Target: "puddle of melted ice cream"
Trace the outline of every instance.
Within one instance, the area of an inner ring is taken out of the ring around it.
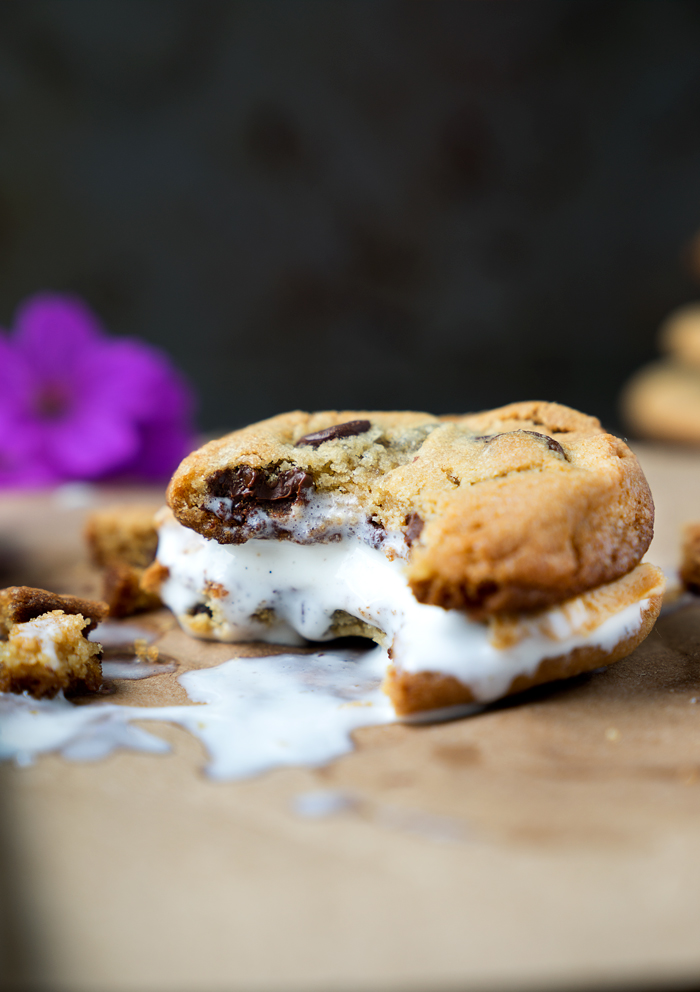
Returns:
[[[247,777],[283,765],[321,765],[352,749],[351,732],[360,727],[391,722],[395,719],[390,702],[379,688],[387,663],[386,652],[379,648],[369,651],[332,650],[311,654],[285,654],[255,658],[235,658],[214,668],[190,671],[178,678],[194,705],[140,707],[118,705],[104,701],[75,706],[61,695],[52,700],[37,700],[25,695],[0,694],[0,757],[27,766],[43,753],[57,752],[69,760],[98,760],[120,748],[153,753],[167,753],[170,745],[154,734],[134,724],[138,720],[177,723],[203,742],[209,757],[205,772],[217,781]]]

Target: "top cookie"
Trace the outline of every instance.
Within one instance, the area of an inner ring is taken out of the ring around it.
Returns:
[[[649,488],[634,455],[621,440],[603,432],[598,421],[568,408],[544,402],[524,402],[477,414],[443,417],[411,412],[330,411],[312,414],[296,411],[256,424],[208,444],[185,459],[170,482],[167,500],[179,522],[220,543],[240,543],[256,536],[290,538],[300,542],[335,539],[351,517],[365,539],[380,546],[388,535],[402,533],[408,558],[407,577],[420,602],[468,610],[475,616],[544,608],[627,573],[640,561],[652,538],[653,505]]]

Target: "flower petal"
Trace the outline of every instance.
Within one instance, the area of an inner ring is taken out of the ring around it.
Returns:
[[[124,466],[122,470],[126,475],[156,480],[168,480],[179,464],[196,446],[196,439],[188,422],[156,421],[143,423],[139,427],[140,442],[137,456]]]
[[[107,340],[87,352],[80,363],[79,374],[86,395],[90,395],[90,402],[98,403],[106,408],[120,409],[125,415],[138,418],[150,417],[157,413],[162,417],[178,415],[184,410],[191,410],[191,397],[189,389],[164,354],[142,343],[129,339],[115,341]]]
[[[135,455],[139,445],[139,434],[134,424],[128,419],[102,411],[85,411],[88,415],[74,417],[44,427],[45,461],[66,478],[91,479],[118,470],[120,465]]]
[[[42,453],[43,447],[43,434],[34,423],[20,415],[15,417],[9,411],[1,411],[0,416],[0,487],[44,485],[60,479],[60,473],[47,463]]]
[[[102,329],[95,315],[81,299],[67,294],[39,293],[30,298],[19,307],[15,319],[15,342],[18,349],[29,357],[38,373],[52,376],[69,374],[86,350],[100,340]]]
[[[0,333],[0,410],[7,409],[16,414],[20,409],[29,410],[31,403],[31,396],[35,387],[36,379],[31,364],[24,355],[19,352],[12,341],[4,333]]]

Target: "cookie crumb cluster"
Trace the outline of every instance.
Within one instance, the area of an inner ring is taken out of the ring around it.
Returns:
[[[143,588],[141,581],[144,573],[155,557],[158,537],[154,521],[154,512],[151,507],[124,505],[92,513],[86,525],[85,536],[93,563],[102,571],[103,597],[109,606],[111,616],[122,618],[137,613],[159,608],[162,604],[160,598],[152,591]]]
[[[97,690],[102,682],[101,665],[102,646],[87,639],[87,635],[109,614],[105,603],[51,593],[45,590],[28,587],[10,587],[0,591],[0,692],[27,693],[37,698],[51,698],[61,691]]]

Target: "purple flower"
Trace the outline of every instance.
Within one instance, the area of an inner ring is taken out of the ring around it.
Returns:
[[[113,476],[164,479],[193,447],[192,392],[164,353],[139,341],[107,337],[94,313],[77,297],[46,293],[33,296],[18,309],[13,334],[0,331],[0,486],[43,485],[70,480],[90,480]]]

